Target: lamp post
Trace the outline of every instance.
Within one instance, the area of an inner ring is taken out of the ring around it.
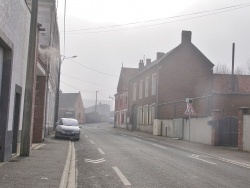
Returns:
[[[64,60],[78,57],[76,55],[68,57],[67,57],[63,55],[61,55],[61,58],[59,62],[58,75],[58,81],[56,95],[55,107],[54,122],[54,126],[53,126],[55,129],[55,125],[58,120],[59,102],[59,98],[60,88],[60,80],[61,70],[61,66]]]

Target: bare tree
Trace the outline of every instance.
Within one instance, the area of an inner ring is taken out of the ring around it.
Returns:
[[[250,75],[250,60],[249,58],[246,64],[246,70],[248,75]]]
[[[235,74],[240,75],[245,75],[246,74],[246,70],[244,66],[242,67],[237,67],[234,72]]]
[[[219,64],[221,63],[217,64],[213,69],[213,72],[217,74],[230,74],[230,71],[226,64]]]

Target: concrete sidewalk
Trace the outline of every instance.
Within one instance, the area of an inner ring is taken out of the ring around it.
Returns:
[[[0,163],[0,187],[7,188],[50,188],[59,187],[61,179],[64,169],[69,147],[69,140],[55,140],[54,136],[50,136],[42,143],[33,145],[32,148],[31,153],[29,157],[21,157],[19,156],[11,160],[10,162]]]
[[[227,162],[231,162],[233,163],[236,161],[240,163],[246,164],[249,165],[249,169],[250,167],[250,153],[246,152],[238,151],[237,148],[218,146],[214,146],[208,145],[192,142],[181,140],[177,140],[172,138],[161,136],[155,136],[151,134],[137,131],[130,131],[125,129],[119,128],[115,128],[113,129],[119,131],[136,136],[143,137],[148,139],[155,140],[158,142],[167,146],[178,148],[184,150],[189,151],[195,154],[211,156],[211,157],[216,158],[223,161],[230,160]]]

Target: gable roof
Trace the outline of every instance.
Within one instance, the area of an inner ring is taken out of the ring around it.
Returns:
[[[138,71],[136,75],[134,75],[131,79],[135,78],[136,77],[142,73],[155,66],[160,63],[167,63],[168,58],[173,54],[177,52],[183,48],[192,49],[194,53],[195,53],[202,58],[205,59],[204,63],[205,63],[209,66],[213,67],[215,65],[196,47],[191,41],[191,31],[182,31],[182,42],[177,46],[171,50],[166,53],[166,54],[159,58],[147,65],[146,65]],[[185,34],[188,33],[189,33],[190,37],[190,39],[184,39],[186,38]],[[184,33],[184,37],[183,35]]]
[[[77,99],[78,95],[80,95],[80,93],[61,93],[60,91],[59,102],[59,108],[74,108],[76,99]]]
[[[137,73],[138,69],[139,68],[132,68],[122,67],[120,73],[120,75],[117,88],[117,92],[121,90],[125,90],[128,89],[128,83],[129,79],[135,75]]]

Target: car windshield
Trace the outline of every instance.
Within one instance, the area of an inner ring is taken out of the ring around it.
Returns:
[[[79,126],[78,121],[74,119],[63,119],[61,124],[60,122],[60,124],[67,126]]]

